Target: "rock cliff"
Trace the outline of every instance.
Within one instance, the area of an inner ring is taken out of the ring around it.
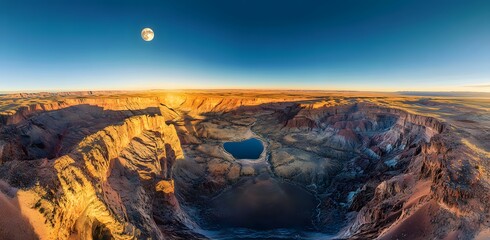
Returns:
[[[257,236],[280,237],[291,232],[275,232],[274,228],[292,225],[307,237],[312,231],[321,234],[313,236],[352,239],[470,239],[489,228],[490,215],[488,169],[489,152],[481,142],[481,136],[449,114],[439,115],[422,114],[426,100],[416,101],[394,98],[327,96],[316,93],[289,94],[240,92],[233,94],[212,91],[207,93],[177,93],[169,92],[154,94],[120,93],[69,93],[7,96],[16,109],[2,109],[0,116],[0,204],[19,225],[26,226],[26,230],[18,235],[25,239],[200,239],[237,236],[245,230],[226,230],[224,226],[251,228]],[[224,150],[223,142],[244,140],[252,137],[259,138],[265,149],[258,159],[238,160]],[[14,236],[4,221],[0,221],[0,239]],[[429,108],[448,106],[453,112],[457,105],[443,105],[433,102]],[[230,209],[243,211],[244,218],[232,213]],[[40,98],[17,106],[22,99]],[[298,216],[298,222],[283,220],[291,216]],[[487,123],[482,120],[479,127],[487,132]]]

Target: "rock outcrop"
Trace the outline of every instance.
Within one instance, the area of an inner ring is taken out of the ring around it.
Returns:
[[[490,155],[484,145],[478,143],[482,135],[473,134],[473,129],[456,128],[452,115],[428,116],[420,113],[421,105],[408,109],[406,100],[394,100],[391,107],[388,98],[333,97],[310,93],[284,95],[280,93],[177,93],[169,92],[153,94],[86,92],[8,96],[15,104],[24,98],[39,98],[37,103],[20,104],[16,109],[3,109],[0,115],[0,204],[26,230],[17,236],[29,239],[148,239],[206,239],[202,234],[220,230],[220,226],[253,227],[255,223],[268,234],[279,234],[268,228],[280,228],[283,219],[274,225],[267,222],[275,211],[287,216],[297,216],[301,221],[284,221],[285,226],[291,223],[305,235],[316,232],[322,236],[353,239],[471,239],[482,230],[490,228],[488,161]],[[224,150],[223,143],[255,137],[263,143],[265,150],[257,160],[238,160]],[[0,222],[0,238],[15,236],[3,230],[7,225]],[[242,219],[230,209],[237,209],[238,202],[247,217]],[[215,235],[229,237],[239,233],[227,229]],[[297,214],[291,209],[300,205],[305,214]],[[259,221],[254,216],[267,216]],[[302,192],[298,195],[292,194],[292,190]],[[228,221],[226,216],[233,216],[233,221]],[[440,105],[432,102],[431,109]]]
[[[51,181],[38,183],[40,198],[39,203],[35,207],[42,210],[46,219],[50,234],[47,238],[67,239],[71,237],[82,239],[90,239],[96,235],[103,237],[112,237],[118,239],[127,239],[151,237],[160,239],[165,238],[163,234],[155,220],[159,214],[173,214],[183,221],[187,221],[185,214],[179,208],[173,192],[172,167],[175,162],[183,159],[183,154],[177,134],[174,127],[165,123],[165,119],[161,116],[142,115],[128,118],[119,124],[106,127],[99,131],[84,138],[67,154],[52,160],[48,163],[52,168]],[[163,198],[176,204],[163,207],[170,207],[165,211],[154,211],[153,200]],[[12,170],[20,167],[12,166]],[[169,187],[168,181],[172,183]]]

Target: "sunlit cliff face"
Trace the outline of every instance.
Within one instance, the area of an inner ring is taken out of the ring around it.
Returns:
[[[471,141],[484,135],[473,134],[473,124],[449,117],[427,116],[425,106],[458,111],[458,107],[447,102],[376,96],[358,97],[319,95],[305,93],[288,95],[272,93],[260,94],[246,92],[225,97],[219,93],[174,93],[119,95],[58,95],[55,101],[40,97],[37,104],[17,108],[0,118],[0,187],[2,204],[19,225],[26,226],[22,232],[12,231],[9,223],[0,222],[0,236],[49,239],[131,239],[136,238],[179,239],[233,238],[244,237],[260,239],[292,236],[305,239],[332,238],[374,238],[389,239],[406,236],[412,239],[439,238],[450,236],[472,237],[477,235],[488,216],[481,214],[486,207],[486,167],[481,161],[488,158],[485,147]],[[223,148],[224,143],[250,139],[257,138],[264,148],[258,159],[237,159]]]

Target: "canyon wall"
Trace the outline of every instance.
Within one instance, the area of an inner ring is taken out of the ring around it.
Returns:
[[[174,127],[165,123],[164,116],[141,115],[128,118],[119,124],[109,126],[84,138],[67,154],[49,161],[37,160],[31,161],[44,161],[44,168],[52,168],[43,174],[49,175],[48,179],[39,179],[32,188],[39,196],[39,200],[34,207],[41,210],[45,218],[48,235],[40,237],[47,239],[67,239],[73,237],[80,239],[91,239],[97,235],[119,239],[129,239],[150,237],[160,239],[165,238],[154,219],[164,214],[171,214],[182,221],[188,221],[184,213],[180,210],[174,195],[172,175],[172,167],[175,162],[183,159],[183,154],[177,134]],[[29,166],[15,161],[6,163],[12,167],[8,172],[28,170]],[[156,200],[163,201],[162,205],[154,206]],[[30,182],[24,178],[15,181]],[[173,205],[165,204],[172,201]],[[40,178],[45,176],[34,176]],[[169,208],[163,210],[158,208]]]
[[[206,239],[199,232],[200,226],[211,225],[200,218],[198,211],[220,193],[244,179],[252,182],[266,175],[278,182],[291,183],[309,191],[319,202],[316,215],[311,217],[315,230],[331,234],[336,233],[338,238],[423,239],[432,238],[443,239],[470,238],[489,226],[488,181],[485,151],[464,143],[469,135],[439,118],[417,114],[395,106],[387,107],[372,103],[365,99],[317,98],[304,96],[280,97],[227,96],[179,94],[170,93],[151,96],[96,96],[89,93],[76,97],[55,98],[28,105],[0,115],[0,176],[6,182],[0,197],[19,210],[8,210],[26,218],[40,239],[132,239],[136,238],[171,239]],[[257,162],[236,160],[222,148],[223,142],[240,140],[251,137],[260,139],[266,149]],[[26,225],[26,220],[21,216],[19,222]],[[31,232],[26,232],[27,238],[34,238]],[[43,220],[33,223],[34,216]]]

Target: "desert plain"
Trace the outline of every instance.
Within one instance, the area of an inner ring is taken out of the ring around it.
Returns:
[[[488,239],[490,235],[490,98],[482,96],[419,96],[396,93],[322,91],[249,90],[155,90],[151,91],[113,91],[2,94],[0,100],[0,239],[264,239]],[[237,159],[223,147],[224,143],[241,141],[252,138],[258,139],[265,148],[257,159]]]

